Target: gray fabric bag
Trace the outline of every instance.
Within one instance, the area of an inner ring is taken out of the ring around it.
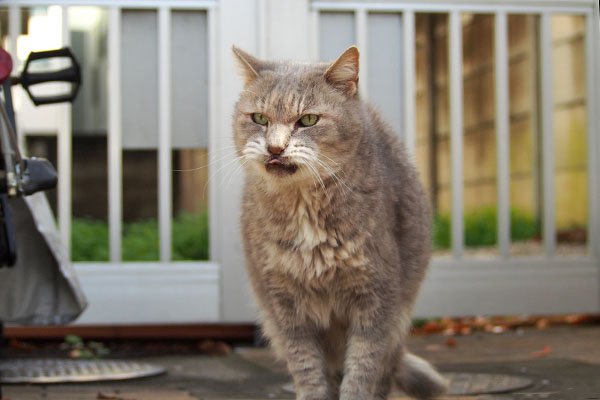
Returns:
[[[65,249],[61,243],[55,220],[44,193],[37,193],[27,197],[16,197],[9,200],[13,213],[15,238],[17,249],[17,262],[14,267],[0,267],[0,322],[11,323],[25,325],[61,325],[74,320],[85,310],[87,303]]]

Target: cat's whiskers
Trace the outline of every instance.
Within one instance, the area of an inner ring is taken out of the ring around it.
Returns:
[[[316,163],[322,167],[332,178],[334,182],[342,194],[347,198],[348,192],[352,192],[354,190],[348,186],[345,181],[340,175],[339,177],[338,171],[343,173],[342,169],[335,170],[323,160],[319,159],[319,155],[317,153],[315,158]]]
[[[203,193],[204,197],[206,195],[206,191],[210,183],[221,171],[235,163],[239,162],[239,157],[236,156],[236,157],[232,159],[213,172],[205,184],[203,189]]]
[[[256,159],[259,159],[263,157],[268,155],[265,149],[265,144],[263,143],[259,143],[259,141],[255,140],[248,142],[242,151],[242,154],[247,155],[252,155],[256,156]]]
[[[316,164],[322,168],[331,177],[333,181],[336,186],[345,197],[347,197],[347,192],[352,190],[339,175],[338,172],[344,172],[340,169],[334,169],[331,165],[327,164],[324,160],[319,159],[319,154],[309,147],[305,146],[299,146],[294,150],[296,150],[295,154],[300,155],[305,155],[309,159],[312,164]],[[334,164],[339,165],[335,161],[324,155],[326,157],[330,159]]]
[[[347,177],[346,172],[342,169],[340,164],[325,154],[323,153],[317,153],[317,158],[321,157],[320,156],[325,158],[331,162],[336,168],[334,172],[338,176],[340,175],[337,173],[341,173]],[[341,183],[342,181],[348,190],[353,191],[353,189],[346,185],[344,180],[340,177]],[[325,161],[323,160],[319,160],[323,162]]]
[[[330,197],[326,187],[323,180],[315,166],[307,159],[305,159],[301,157],[300,163],[302,163],[307,166],[312,173],[316,178],[320,185],[329,202],[331,202],[331,197]]]
[[[296,159],[295,161],[302,167],[302,166],[306,166],[306,170],[308,171],[309,176],[310,176],[313,183],[313,186],[316,191],[317,187],[317,180],[314,178],[317,176],[315,170],[311,168],[308,162],[304,160],[300,160]]]
[[[243,155],[237,158],[240,162],[238,166],[233,170],[230,172],[228,181],[227,182],[226,186],[229,186],[234,176],[241,171],[244,166],[253,159],[252,157],[245,155]],[[222,186],[222,181],[221,184]]]
[[[231,146],[233,150],[234,151],[229,151],[227,154],[213,155],[207,164],[197,167],[190,168],[184,169],[172,169],[173,172],[191,172],[201,170],[210,167],[219,162],[232,156],[236,154],[235,146]]]
[[[329,201],[331,201],[331,198],[324,182],[319,171],[313,163],[318,159],[308,152],[301,150],[301,148],[296,148],[291,151],[287,156],[296,160],[300,163],[307,166],[312,172],[318,181]]]

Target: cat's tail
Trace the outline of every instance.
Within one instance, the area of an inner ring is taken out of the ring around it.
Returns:
[[[406,351],[403,355],[396,378],[396,382],[405,393],[410,396],[420,400],[433,399],[446,393],[448,386],[447,380],[439,374],[430,363]]]

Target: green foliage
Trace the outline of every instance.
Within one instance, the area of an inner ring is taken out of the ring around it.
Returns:
[[[172,222],[172,260],[208,260],[208,215],[206,211],[199,214],[180,213]],[[107,222],[87,219],[74,219],[72,225],[72,260],[77,262],[102,261],[109,261],[108,227]],[[122,244],[122,257],[124,261],[157,261],[159,257],[159,232],[157,220],[146,220],[124,224]]]
[[[107,222],[103,221],[84,219],[73,219],[71,227],[72,261],[109,261],[109,234]]]
[[[494,246],[497,242],[497,212],[495,208],[491,207],[486,207],[465,215],[465,244],[467,247]],[[514,242],[528,240],[539,234],[539,224],[534,217],[524,212],[517,209],[511,209],[511,240]],[[446,249],[451,247],[451,218],[447,215],[435,215],[433,227],[433,240],[435,249]]]
[[[208,259],[209,244],[208,213],[204,212],[199,214],[181,213],[173,223],[172,231],[173,239],[173,260],[204,260]]]
[[[451,244],[451,224],[450,217],[447,215],[436,214],[434,217],[433,226],[433,241],[434,249],[445,249],[450,248]]]
[[[491,246],[497,243],[497,216],[496,209],[491,207],[487,207],[473,212],[465,216],[465,245],[468,247]]]
[[[513,241],[525,241],[531,239],[531,238],[540,234],[540,225],[533,217],[522,211],[513,208],[511,211],[511,237]]]
[[[99,359],[109,355],[110,351],[103,343],[95,341],[90,341],[86,343],[82,338],[76,335],[70,334],[64,337],[65,338],[61,348],[67,349],[69,358],[84,359]]]
[[[122,244],[122,257],[124,261],[155,261],[159,260],[159,239],[158,224],[156,220],[146,220],[144,221],[128,223],[124,225]]]

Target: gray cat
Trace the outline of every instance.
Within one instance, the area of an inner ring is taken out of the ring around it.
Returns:
[[[261,324],[277,355],[286,361],[299,399],[386,399],[394,380],[408,395],[421,399],[436,397],[446,392],[446,382],[427,362],[407,352],[403,345],[410,326],[411,310],[430,259],[430,216],[425,195],[415,171],[392,130],[373,109],[361,101],[358,91],[359,51],[353,45],[331,64],[319,64],[263,61],[233,47],[245,83],[233,117],[234,142],[247,174],[243,199],[242,229],[248,270],[253,290],[259,304]]]

